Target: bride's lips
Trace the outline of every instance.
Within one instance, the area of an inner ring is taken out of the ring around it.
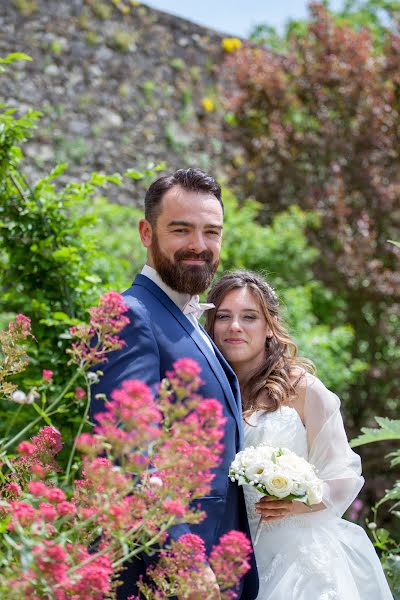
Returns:
[[[229,338],[224,340],[226,343],[234,345],[237,345],[241,344],[246,343],[245,340],[237,338]]]

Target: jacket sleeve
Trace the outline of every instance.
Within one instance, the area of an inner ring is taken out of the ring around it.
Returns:
[[[98,383],[91,385],[91,419],[95,421],[96,414],[104,409],[104,398],[95,398],[99,394],[104,394],[108,399],[113,390],[120,388],[125,380],[137,380],[144,381],[156,394],[158,385],[163,376],[160,369],[160,359],[158,345],[153,332],[148,314],[144,307],[138,302],[134,304],[130,300],[128,316],[130,322],[118,336],[124,341],[124,346],[119,350],[111,353],[107,356],[108,360],[92,369],[96,371],[101,370],[103,374]],[[169,538],[176,539],[185,533],[190,533],[190,527],[184,523],[172,527],[168,530]],[[147,563],[147,557],[143,558]]]
[[[305,404],[305,423],[307,434],[309,453],[309,461],[316,467],[318,476],[324,482],[323,491],[323,503],[340,517],[354,500],[363,486],[364,480],[361,474],[361,458],[349,447],[340,410],[340,402],[337,396],[331,392],[316,377],[308,376]]]
[[[105,362],[95,367],[92,371],[102,371],[99,382],[91,386],[92,401],[91,406],[91,415],[93,419],[98,411],[103,410],[104,398],[95,398],[99,394],[104,394],[108,399],[113,390],[121,387],[123,381],[136,379],[144,382],[155,391],[161,377],[158,345],[153,333],[147,311],[137,301],[130,299],[128,316],[129,323],[118,336],[125,342],[122,348],[109,354]]]

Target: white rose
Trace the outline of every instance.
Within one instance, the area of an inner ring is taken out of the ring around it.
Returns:
[[[318,504],[322,501],[323,491],[323,482],[317,479],[307,486],[307,499],[308,503],[312,505],[314,504]]]
[[[285,474],[279,471],[275,471],[262,478],[262,482],[264,485],[268,493],[279,498],[284,498],[292,493],[293,480]]]
[[[265,469],[265,465],[261,463],[255,463],[246,468],[244,474],[246,478],[257,483],[261,480],[260,479],[264,473]]]
[[[305,483],[300,481],[293,481],[292,490],[292,494],[296,495],[297,496],[304,496],[306,493],[307,489]]]

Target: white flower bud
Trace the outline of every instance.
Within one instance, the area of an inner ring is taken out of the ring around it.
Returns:
[[[375,530],[377,528],[377,524],[375,522],[372,522],[368,523],[368,528],[371,530]]]
[[[157,487],[161,487],[163,486],[163,482],[161,478],[157,476],[151,476],[149,479],[149,484],[152,486]]]
[[[28,394],[26,398],[26,404],[31,404],[40,398],[40,394],[34,389],[28,393]]]
[[[98,374],[90,371],[87,373],[87,377],[90,384],[97,383],[99,382],[99,378]]]
[[[25,393],[21,390],[17,390],[13,392],[12,396],[12,400],[17,403],[22,404],[28,403],[27,402],[27,397]]]

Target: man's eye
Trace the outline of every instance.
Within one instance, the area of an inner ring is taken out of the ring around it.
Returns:
[[[188,231],[185,229],[176,229],[172,231],[175,233],[185,233]]]
[[[220,231],[216,230],[209,230],[211,231],[207,231],[206,234],[209,235],[216,236],[220,236]]]

